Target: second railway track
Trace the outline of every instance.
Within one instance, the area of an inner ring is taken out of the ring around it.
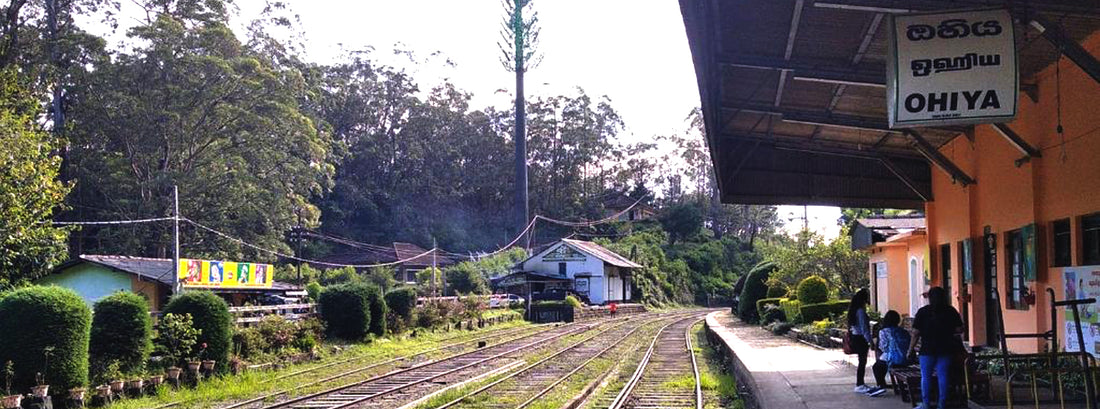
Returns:
[[[608,405],[608,409],[618,409],[622,408],[637,409],[659,408],[702,409],[703,403],[698,366],[691,343],[689,331],[692,326],[703,318],[696,316],[674,322],[662,329],[654,339],[634,374],[626,383],[614,400]],[[682,382],[686,377],[691,377],[692,382]],[[685,384],[693,385],[688,388]]]

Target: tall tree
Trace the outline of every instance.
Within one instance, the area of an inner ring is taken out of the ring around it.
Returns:
[[[45,273],[64,257],[68,229],[53,227],[51,223],[53,211],[61,206],[70,187],[57,179],[61,160],[54,152],[59,145],[56,138],[42,129],[35,119],[40,113],[38,102],[28,90],[17,82],[14,69],[0,70],[0,165],[0,289],[36,278]]]
[[[515,154],[515,190],[516,232],[521,232],[528,222],[529,211],[528,192],[527,161],[525,127],[524,72],[538,64],[537,47],[539,32],[537,12],[533,12],[533,0],[504,0],[503,4],[506,14],[501,32],[502,40],[498,45],[503,53],[501,61],[505,69],[515,73],[516,82],[514,138]],[[529,11],[528,16],[524,18],[524,10]]]

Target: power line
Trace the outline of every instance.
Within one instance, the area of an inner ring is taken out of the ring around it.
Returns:
[[[54,221],[48,222],[56,225],[118,225],[133,224],[166,221],[170,221],[174,219],[173,217],[162,217],[160,218],[137,219],[125,220],[101,221]]]

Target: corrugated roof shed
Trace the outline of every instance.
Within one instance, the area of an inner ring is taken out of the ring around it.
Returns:
[[[569,239],[562,239],[562,241],[576,248],[581,251],[598,258],[607,263],[618,267],[629,268],[642,268],[643,266],[633,262],[628,259],[617,254],[593,242]]]

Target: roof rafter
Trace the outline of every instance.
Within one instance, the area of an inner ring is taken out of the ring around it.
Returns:
[[[734,67],[792,72],[792,77],[797,80],[885,88],[885,68],[878,70],[856,69],[844,66],[834,65],[809,64],[749,55],[725,55],[719,58],[719,64]]]

